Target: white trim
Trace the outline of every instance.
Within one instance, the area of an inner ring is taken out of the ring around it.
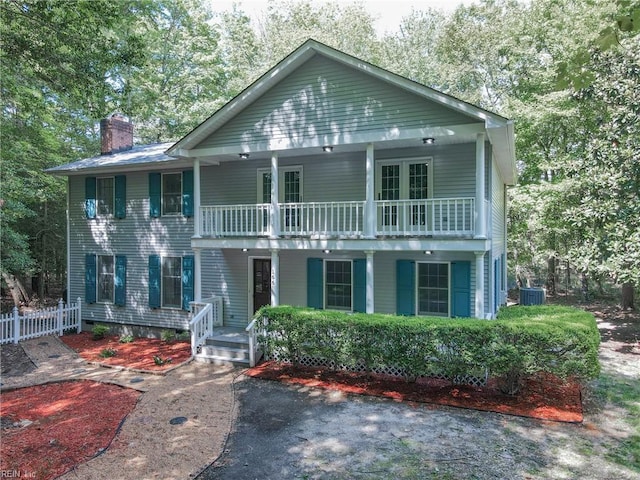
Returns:
[[[310,250],[355,251],[408,251],[443,250],[459,252],[471,252],[490,249],[490,241],[486,239],[461,239],[457,238],[435,239],[429,238],[365,239],[323,239],[301,238],[226,238],[213,238],[191,239],[191,248],[216,249],[247,249]]]
[[[250,255],[247,257],[248,267],[247,265],[248,277],[248,285],[247,300],[248,310],[247,310],[249,319],[247,323],[249,323],[255,311],[254,306],[253,294],[254,284],[254,273],[253,260],[258,259],[267,260],[271,260],[271,256],[257,255]]]
[[[292,143],[286,140],[280,140],[276,142],[268,141],[252,143],[244,143],[239,145],[199,148],[182,151],[183,155],[190,157],[208,157],[226,155],[233,155],[233,161],[242,161],[236,158],[239,149],[251,153],[255,153],[271,151],[280,151],[309,148],[318,149],[327,144],[336,145],[349,145],[360,144],[365,145],[371,143],[385,142],[395,140],[405,140],[416,139],[416,146],[423,144],[419,140],[425,137],[449,137],[459,135],[473,135],[485,131],[483,123],[473,123],[450,126],[408,129],[400,129],[395,127],[384,130],[377,130],[358,133],[351,133],[347,139],[341,134],[336,133],[331,137],[316,137],[304,139],[300,142]]]
[[[417,316],[436,316],[444,318],[451,318],[452,305],[451,304],[452,292],[451,261],[439,261],[434,260],[430,261],[415,261],[416,266],[414,274],[415,276],[415,303],[414,310]],[[447,315],[440,315],[436,313],[420,313],[419,306],[419,264],[426,264],[447,265]]]

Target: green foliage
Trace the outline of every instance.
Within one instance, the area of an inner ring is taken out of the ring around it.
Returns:
[[[95,325],[92,329],[92,336],[93,340],[99,340],[104,338],[110,331],[109,327],[105,325]]]
[[[431,317],[403,317],[379,314],[354,314],[282,306],[262,308],[261,314],[268,317],[267,335],[261,339],[267,356],[288,360],[295,364],[305,357],[326,358],[334,367],[347,366],[371,371],[384,367],[394,367],[402,371],[407,379],[440,373],[454,380],[487,370],[494,376],[508,379],[511,387],[517,386],[524,376],[545,372],[561,377],[594,378],[599,372],[598,357],[599,335],[592,315],[579,310],[566,307],[511,307],[502,310],[498,320],[492,322],[470,319],[446,319]]]
[[[106,348],[102,350],[99,355],[102,358],[109,358],[114,357],[117,353],[117,351],[115,349],[111,348]]]
[[[165,329],[161,331],[161,340],[168,343],[174,342],[176,339],[176,334],[174,330]]]
[[[133,335],[121,335],[119,339],[119,343],[131,343],[135,340],[134,339]]]
[[[154,357],[153,355],[154,364],[158,366],[161,366],[172,362],[172,360],[171,358],[167,358],[163,359],[163,358],[157,355],[155,355]]]

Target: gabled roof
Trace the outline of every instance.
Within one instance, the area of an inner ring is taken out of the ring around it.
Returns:
[[[109,172],[117,171],[138,170],[146,165],[151,164],[157,167],[159,163],[176,161],[176,158],[168,155],[165,152],[173,143],[163,143],[161,144],[155,144],[136,146],[129,150],[107,155],[100,155],[80,160],[45,170],[49,173],[64,175],[69,175],[85,173],[84,170],[90,169],[94,172]]]
[[[268,71],[252,84],[167,150],[167,154],[178,157],[188,157],[192,154],[191,150],[223,126],[314,56],[321,55],[339,63],[367,74],[377,79],[441,105],[484,123],[490,140],[494,146],[494,153],[506,183],[515,183],[516,174],[515,165],[515,145],[512,121],[502,116],[458,99],[332,48],[310,38],[297,49]]]

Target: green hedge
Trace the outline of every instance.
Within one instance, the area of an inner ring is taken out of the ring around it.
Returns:
[[[447,319],[432,317],[408,317],[378,314],[351,314],[286,306],[262,308],[261,314],[268,318],[265,334],[261,339],[267,357],[288,360],[295,364],[305,357],[323,358],[335,366],[376,371],[390,366],[403,373],[408,380],[436,372],[453,379],[488,371],[490,376],[498,377],[505,392],[515,393],[525,376],[541,372],[548,372],[562,378],[573,377],[580,379],[595,378],[599,372],[598,356],[599,334],[592,314],[574,308],[549,306],[508,307],[501,310],[497,320],[491,321],[472,319]]]

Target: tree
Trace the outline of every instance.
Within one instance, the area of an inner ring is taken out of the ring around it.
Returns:
[[[139,36],[120,34],[135,17],[127,13],[140,7],[140,2],[112,2],[107,0],[66,2],[61,0],[36,0],[0,2],[0,53],[2,141],[0,182],[2,186],[0,202],[1,267],[3,280],[13,289],[15,302],[26,301],[26,293],[18,281],[35,273],[40,279],[40,286],[44,288],[44,279],[52,275],[63,275],[65,262],[65,190],[64,181],[44,174],[42,170],[85,154],[97,145],[97,139],[86,131],[94,115],[104,115],[115,94],[111,77],[119,66],[134,63],[140,59],[141,43]]]
[[[141,143],[154,143],[172,140],[178,140],[224,104],[227,99],[224,93],[224,74],[218,44],[218,33],[212,21],[213,15],[200,0],[160,0],[153,3],[136,29],[147,44],[145,64],[120,71],[119,81],[122,85],[122,97],[119,109],[132,117]]]
[[[640,133],[640,36],[636,35],[622,42],[620,48],[593,52],[590,68],[593,73],[593,79],[589,87],[576,93],[581,109],[595,115],[598,120],[598,128],[591,132],[585,155],[563,166],[566,178],[565,191],[566,201],[574,206],[566,210],[567,222],[582,233],[582,242],[571,249],[570,254],[576,261],[580,261],[601,274],[609,276],[624,287],[623,308],[633,308],[633,288],[640,288],[640,146],[638,142]]]

